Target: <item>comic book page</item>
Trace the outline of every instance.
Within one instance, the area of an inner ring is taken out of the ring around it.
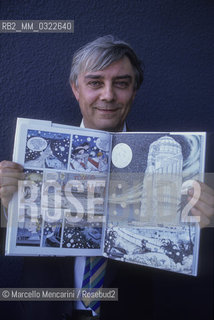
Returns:
[[[102,255],[113,259],[196,276],[197,272],[200,231],[198,219],[191,216],[190,208],[194,204],[187,201],[187,190],[192,187],[194,194],[200,191],[196,180],[203,180],[205,153],[205,133],[110,133],[54,124],[37,120],[19,119],[17,123],[13,160],[24,166],[25,179],[19,182],[18,190],[10,205],[6,244],[6,255],[65,255],[84,256]]]
[[[101,131],[93,131],[76,127],[61,126],[38,120],[18,119],[15,141],[13,161],[17,162],[24,166],[25,179],[19,182],[18,191],[15,195],[10,206],[7,233],[6,254],[13,255],[57,255],[61,256],[72,255],[101,255],[103,243],[104,225],[104,215],[105,211],[111,143],[111,135]]]
[[[197,270],[199,243],[199,219],[190,216],[191,203],[187,202],[187,190],[192,187],[197,194],[200,187],[195,180],[203,180],[205,153],[205,133],[119,133],[114,135],[112,145],[112,161],[109,190],[108,217],[104,252],[104,256],[118,260],[190,275],[197,275]]]

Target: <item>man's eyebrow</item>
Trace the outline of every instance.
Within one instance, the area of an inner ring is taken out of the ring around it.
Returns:
[[[104,77],[102,75],[96,74],[97,75],[91,74],[86,75],[84,78],[87,79],[103,79]],[[113,78],[114,80],[117,79],[127,79],[131,80],[132,78],[132,76],[128,74],[124,74],[124,75],[117,76]]]
[[[115,79],[127,79],[132,80],[132,76],[128,74],[124,74],[126,75],[116,76]]]
[[[99,79],[104,77],[100,75],[87,74],[89,75],[87,75],[83,78],[88,79]]]

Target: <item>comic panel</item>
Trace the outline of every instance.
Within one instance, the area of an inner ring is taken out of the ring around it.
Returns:
[[[55,222],[51,222],[45,221],[44,224],[42,240],[42,246],[45,247],[60,247],[61,242],[62,224],[62,219],[59,220]]]
[[[43,179],[43,172],[39,170],[24,170],[25,176],[25,180],[19,181],[18,196],[18,210],[19,214],[18,219],[18,224],[16,244],[22,246],[20,245],[38,246],[40,245],[41,233],[42,220],[41,211],[41,190]]]
[[[16,243],[19,246],[27,245],[32,246],[40,246],[41,232],[42,221],[41,210],[41,191],[43,179],[43,172],[39,170],[24,170],[25,176],[25,180],[19,181],[18,196],[18,212],[19,210],[18,225]]]
[[[193,269],[195,238],[195,227],[190,225],[189,226],[177,227],[152,227],[136,228],[138,227],[127,228],[116,226],[112,226],[107,230],[105,242],[105,255],[114,259],[163,269],[186,274],[192,274]]]
[[[70,170],[75,171],[88,173],[87,172],[107,173],[108,169],[109,155],[109,141],[108,137],[97,137],[78,135],[74,135],[72,139],[72,145],[70,159]]]
[[[60,240],[63,248],[88,248],[95,249],[100,248],[101,242],[103,221],[104,219],[104,211],[106,191],[106,177],[104,176],[91,174],[83,174],[64,172],[44,172],[44,178],[42,196],[42,208],[46,211],[46,215],[43,233],[44,235],[43,246],[61,246]],[[64,215],[64,221],[62,224],[62,215]]]
[[[63,236],[63,245],[61,245],[65,248],[69,248],[90,249],[98,249],[101,247],[102,229],[102,223],[96,222],[98,223],[85,223],[77,224],[79,223],[74,223],[69,219],[69,215],[65,217],[65,222]]]
[[[42,219],[41,215],[40,215],[36,218],[37,217],[32,217],[32,215],[29,209],[30,208],[24,207],[26,208],[22,208],[19,212],[19,219],[17,232],[16,243],[17,246],[40,246],[41,235]]]
[[[203,153],[204,147],[204,136],[199,134],[183,134],[161,133],[147,134],[141,133],[135,134],[131,133],[115,135],[113,141],[112,161],[109,194],[109,215],[111,219],[126,222],[124,213],[126,213],[131,221],[146,223],[155,225],[162,224],[180,225],[184,208],[187,204],[188,195],[187,190],[192,187],[192,179],[197,180],[202,179],[204,157]],[[140,212],[136,206],[138,202],[141,205]]]
[[[49,172],[45,171],[44,174],[44,178],[42,192],[41,197],[42,201],[41,201],[43,209],[50,209],[53,213],[53,209],[56,209],[56,213],[57,221],[59,218],[59,210],[68,209],[74,214],[79,212],[83,212],[87,214],[102,215],[103,217],[104,211],[104,205],[106,193],[106,180],[107,180],[105,176],[89,174],[81,174],[66,172]]]
[[[28,130],[27,137],[25,155],[25,166],[32,167],[42,168],[57,169],[67,169],[70,141],[70,135],[68,134],[50,132],[46,131],[36,130]]]

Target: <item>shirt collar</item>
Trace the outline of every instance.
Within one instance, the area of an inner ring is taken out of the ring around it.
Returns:
[[[125,121],[122,132],[126,132],[127,130],[127,126]],[[81,128],[85,128],[83,120],[83,118],[80,125]]]

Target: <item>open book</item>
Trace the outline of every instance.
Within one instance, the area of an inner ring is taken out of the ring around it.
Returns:
[[[10,203],[8,221],[6,245],[6,255],[85,256],[103,256],[114,259],[192,275],[197,274],[200,229],[197,217],[191,217],[189,212],[194,203],[200,195],[200,185],[192,180],[203,180],[206,133],[170,133],[132,132],[112,133],[56,124],[46,121],[18,118],[14,146],[13,160],[24,166],[25,179],[19,182],[18,190]],[[188,188],[193,188],[194,196],[193,200],[188,200]]]

